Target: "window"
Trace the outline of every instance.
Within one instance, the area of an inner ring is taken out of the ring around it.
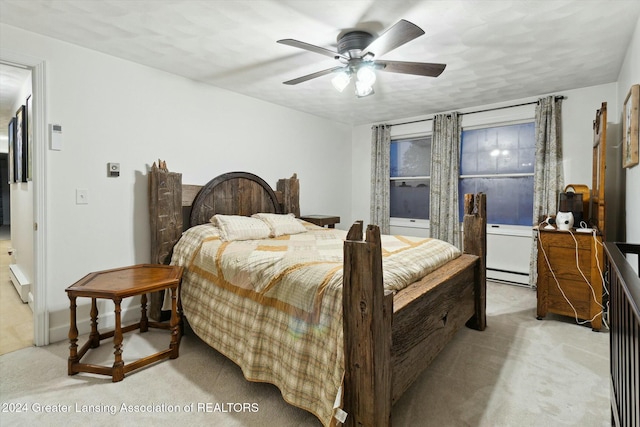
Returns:
[[[460,197],[460,216],[462,220],[464,199],[462,194],[482,192],[487,193],[487,219],[489,223],[498,224],[530,226],[533,224],[533,178],[535,159],[535,126],[533,122],[462,131],[459,191]]]
[[[414,220],[422,219],[426,221],[429,217],[430,181],[431,136],[425,136],[416,138],[392,140],[390,151],[390,217],[395,218],[406,218]]]

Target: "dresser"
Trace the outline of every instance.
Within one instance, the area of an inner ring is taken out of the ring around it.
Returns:
[[[590,322],[593,330],[598,332],[602,325],[602,300],[603,288],[601,270],[604,269],[603,258],[604,249],[601,236],[590,233],[582,233],[565,231],[538,229],[537,286],[537,319],[543,319],[547,313],[554,313]]]

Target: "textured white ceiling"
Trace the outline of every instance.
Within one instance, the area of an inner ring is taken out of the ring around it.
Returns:
[[[349,124],[361,124],[447,111],[616,81],[627,48],[640,14],[640,0],[545,0],[527,1],[471,0],[361,1],[305,0],[198,1],[176,0],[0,0],[0,22],[12,25],[277,104]],[[357,28],[379,33],[401,19],[411,21],[426,31],[425,35],[385,55],[384,59],[406,61],[446,63],[448,67],[439,78],[431,78],[379,72],[374,96],[357,99],[349,89],[340,94],[332,88],[329,75],[293,86],[282,85],[283,81],[337,65],[331,58],[276,43],[281,38],[292,38],[335,50],[337,35],[345,30]]]

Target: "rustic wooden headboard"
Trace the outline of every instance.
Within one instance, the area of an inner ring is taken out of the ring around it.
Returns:
[[[202,187],[193,201],[189,224],[193,226],[209,222],[213,214],[240,215],[249,216],[259,212],[276,213],[283,213],[283,208],[274,191],[264,180],[253,174],[245,172],[231,172],[218,176]]]
[[[208,222],[213,215],[218,214],[249,216],[259,212],[282,213],[293,213],[296,217],[300,217],[299,192],[299,182],[295,173],[291,178],[278,180],[275,191],[261,178],[249,172],[230,172],[217,176],[204,185],[182,185],[182,173],[170,172],[166,166],[166,162],[158,161],[158,165],[154,162],[149,172],[149,199],[151,255],[151,263],[166,264],[170,262],[173,248],[180,238],[183,231],[190,227]],[[155,319],[160,319],[161,296],[156,293],[151,295],[150,316]]]
[[[249,172],[230,172],[217,176],[203,186],[182,184],[182,174],[168,171],[165,162],[159,161],[159,165],[153,164],[149,173],[149,204],[151,235],[151,263],[168,264],[173,248],[186,228],[208,222],[213,215],[218,214],[249,216],[259,212],[282,213],[292,213],[298,217],[300,213],[299,200],[299,182],[296,174],[287,179],[279,179],[275,191],[261,178]]]

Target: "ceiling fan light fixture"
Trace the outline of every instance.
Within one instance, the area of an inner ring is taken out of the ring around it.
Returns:
[[[365,83],[359,80],[358,79],[355,83],[355,91],[356,95],[360,98],[368,96],[373,94],[374,93],[373,88],[372,86]]]
[[[367,65],[363,65],[358,68],[356,75],[358,81],[365,85],[372,87],[376,80],[376,75],[372,67]]]
[[[342,92],[348,85],[351,79],[351,74],[347,71],[341,71],[336,74],[332,79],[332,83],[336,90],[340,92]]]
[[[408,21],[402,19],[377,37],[368,32],[359,30],[350,30],[338,36],[337,51],[293,39],[283,39],[276,42],[327,56],[339,61],[340,65],[309,74],[283,82],[287,85],[294,85],[333,73],[332,82],[337,91],[343,92],[353,78],[355,82],[355,92],[358,97],[370,96],[374,93],[373,86],[376,81],[376,75],[378,71],[433,77],[438,77],[444,70],[447,64],[383,60],[379,59],[389,52],[425,34],[418,26]]]

